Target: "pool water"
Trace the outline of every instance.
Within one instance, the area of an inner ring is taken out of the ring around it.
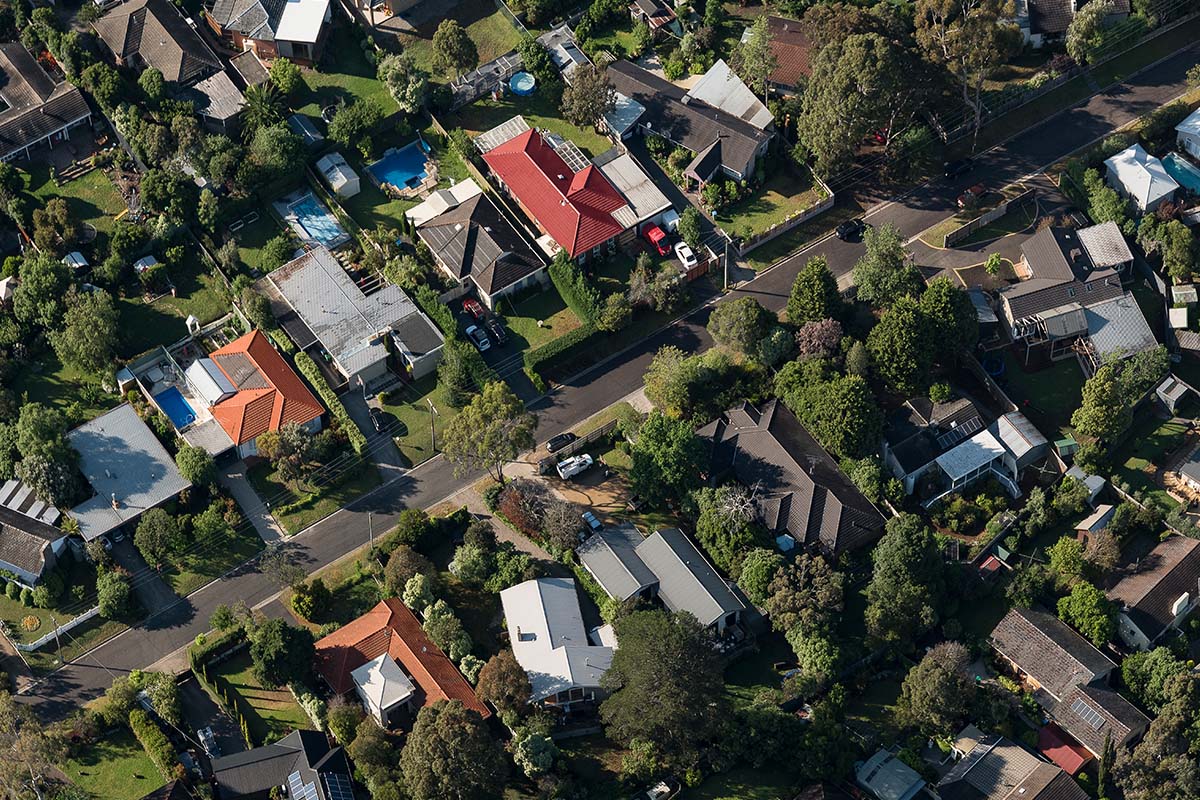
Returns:
[[[536,83],[536,79],[532,74],[523,71],[515,73],[510,81],[510,87],[513,92],[520,96],[527,96],[533,93]]]
[[[310,237],[321,244],[331,248],[345,239],[347,235],[334,216],[326,210],[311,193],[289,205],[291,212],[295,214],[299,224]]]
[[[366,168],[379,183],[387,183],[399,188],[416,188],[427,176],[426,170],[427,156],[418,140],[413,142],[401,149],[393,152]]]
[[[1175,181],[1183,187],[1193,193],[1200,194],[1200,170],[1179,153],[1171,152],[1162,159],[1163,166]]]
[[[159,407],[168,417],[176,429],[180,430],[197,419],[193,409],[177,388],[171,387],[154,396],[155,400]]]

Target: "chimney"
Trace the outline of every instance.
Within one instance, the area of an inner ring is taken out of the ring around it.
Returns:
[[[115,493],[111,493],[111,505],[114,510],[119,509],[120,505]]]
[[[1074,248],[1070,250],[1069,257],[1072,263],[1078,263],[1078,262],[1082,256],[1082,251],[1078,248]]]

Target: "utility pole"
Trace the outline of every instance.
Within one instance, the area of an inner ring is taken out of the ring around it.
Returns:
[[[437,414],[437,410],[430,399],[426,396],[426,401],[429,406],[431,413],[431,448],[434,453],[437,453],[435,422],[435,418]]]
[[[369,542],[369,546],[373,549],[373,512],[368,511],[368,520]]]
[[[57,654],[57,663],[62,664],[61,646],[61,642],[58,625],[55,616],[51,615],[50,619],[53,627],[56,642]]]

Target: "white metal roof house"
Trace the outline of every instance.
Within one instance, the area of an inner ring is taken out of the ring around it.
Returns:
[[[637,220],[635,227],[639,233],[644,225],[663,223],[666,215],[674,210],[671,202],[646,173],[631,154],[618,148],[614,148],[595,158],[593,162],[625,199]]]
[[[361,189],[359,176],[350,166],[340,152],[335,151],[325,155],[317,161],[317,167],[329,185],[340,198],[349,198],[358,194]]]
[[[1200,158],[1200,108],[1190,114],[1176,126],[1177,143],[1180,148],[1196,158]]]
[[[1140,144],[1135,144],[1104,161],[1107,170],[1106,179],[1109,185],[1124,197],[1132,201],[1139,211],[1143,212],[1155,210],[1161,203],[1172,199],[1179,186],[1167,172],[1159,159],[1146,152]]]
[[[765,105],[723,59],[718,59],[713,65],[687,93],[689,97],[703,101],[709,105],[751,124],[761,130],[769,130],[773,125],[773,116]]]
[[[578,702],[599,700],[604,694],[599,681],[612,662],[613,647],[593,645],[589,640],[576,593],[575,581],[570,578],[544,578],[527,581],[504,590],[500,594],[506,624],[515,657],[526,671],[532,687],[531,701],[566,708]]]
[[[328,34],[332,5],[329,0],[288,0],[284,2],[272,2],[268,0],[216,0],[204,17],[217,35],[228,39],[236,51],[253,50],[259,58],[269,60],[282,56],[307,66],[319,60]]]
[[[1013,411],[1000,417],[986,427],[936,458],[936,463],[948,482],[946,489],[924,503],[927,509],[949,493],[959,491],[982,477],[992,477],[998,480],[1014,498],[1022,495],[1018,483],[1022,471],[1045,456],[1050,444],[1045,438],[1020,411]]]

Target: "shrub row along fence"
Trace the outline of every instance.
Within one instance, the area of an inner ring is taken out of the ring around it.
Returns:
[[[744,256],[759,246],[781,236],[813,218],[831,209],[835,204],[836,200],[834,192],[820,177],[812,172],[812,178],[820,188],[824,196],[822,200],[816,204],[800,211],[760,233],[751,236],[741,241],[738,247],[738,256]]]
[[[328,385],[315,361],[304,351],[295,354],[293,358],[296,367],[316,390],[334,418],[338,421],[356,454],[360,455],[365,451],[367,444],[366,437],[351,416],[338,396]]]
[[[192,645],[188,652],[190,664],[193,674],[238,725],[247,747],[252,748],[257,745],[250,732],[248,720],[240,705],[246,703],[224,680],[211,675],[209,671],[211,667],[232,657],[247,647],[249,643],[243,630],[239,629],[221,634],[201,644]]]
[[[1033,202],[1036,196],[1035,188],[1029,188],[1012,198],[1005,200],[976,218],[949,232],[944,235],[943,246],[948,248],[968,238],[977,231],[998,220],[1010,212],[1022,208],[1025,204]]]
[[[169,781],[174,778],[179,765],[176,751],[169,738],[155,721],[142,708],[134,708],[129,715],[130,730],[141,744],[150,759],[158,769],[165,780]]]

